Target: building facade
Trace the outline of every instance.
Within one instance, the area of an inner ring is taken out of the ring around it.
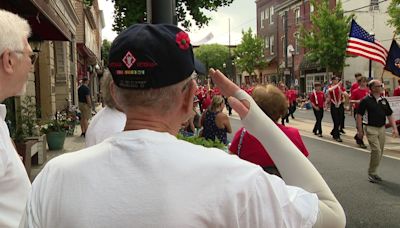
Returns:
[[[87,39],[84,44],[94,50],[96,61],[93,62],[94,66],[101,62],[100,52],[101,42],[101,30],[104,26],[104,22],[102,14],[98,7],[97,0],[89,1],[61,0],[17,0],[15,1],[0,1],[0,8],[16,13],[27,20],[32,29],[32,35],[28,40],[34,52],[38,52],[38,58],[28,79],[26,96],[33,96],[39,119],[48,119],[53,117],[57,111],[59,111],[77,103],[77,91],[79,76],[77,64],[79,47],[77,38],[82,36]],[[90,34],[78,35],[84,22],[75,6],[76,2],[83,4],[92,4],[86,8],[90,11],[95,13],[94,22],[96,25],[91,28]],[[19,108],[24,97],[14,97],[6,100],[8,114],[7,117],[11,133],[16,128],[16,118]],[[96,68],[101,69],[100,65]]]
[[[87,5],[80,1],[75,1],[75,6],[79,19],[81,22],[77,27],[76,45],[77,49],[77,57],[76,61],[77,71],[77,80],[80,81],[85,77],[90,79],[90,85],[93,101],[99,100],[99,91],[100,81],[99,79],[102,74],[101,49],[102,42],[101,31],[104,27],[104,19],[103,12],[99,8],[98,1],[94,0],[91,5]]]

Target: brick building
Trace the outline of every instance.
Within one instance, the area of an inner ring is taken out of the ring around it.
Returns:
[[[268,65],[265,69],[260,70],[257,79],[259,83],[284,81],[288,85],[293,85],[298,86],[301,91],[308,91],[312,81],[326,81],[325,69],[323,69],[317,64],[310,62],[304,57],[306,50],[300,46],[299,40],[301,24],[307,29],[311,27],[311,16],[314,11],[314,9],[308,0],[256,0],[257,18],[257,35],[265,40],[265,49],[264,51]],[[333,8],[336,4],[336,0],[330,0],[330,6]]]

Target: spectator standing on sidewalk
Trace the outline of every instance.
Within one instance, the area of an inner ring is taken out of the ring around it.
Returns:
[[[342,142],[342,139],[340,137],[340,133],[344,133],[343,129],[340,129],[343,119],[344,114],[343,95],[348,96],[341,82],[339,77],[335,76],[333,76],[331,80],[332,80],[332,84],[330,85],[328,89],[329,95],[330,109],[331,115],[334,125],[333,130],[332,128],[331,134],[334,140],[338,142]]]
[[[298,129],[291,127],[287,127],[277,123],[282,115],[287,112],[286,98],[280,89],[271,84],[264,86],[258,86],[253,90],[252,96],[256,103],[271,120],[275,122],[282,131],[296,146],[301,153],[308,157],[309,153],[305,146],[298,130]],[[240,128],[235,134],[229,149],[231,153],[236,154],[240,158],[261,166],[263,170],[271,174],[281,176],[279,171],[272,160],[267,151],[270,148],[264,148],[261,143],[244,128]]]
[[[6,99],[15,96],[24,95],[29,73],[33,68],[37,55],[33,53],[28,41],[31,32],[31,28],[26,20],[13,13],[0,9],[0,103],[1,103]],[[5,119],[7,110],[5,105],[1,104],[0,105],[0,227],[18,227],[24,211],[31,187],[31,184],[21,159],[14,147]]]
[[[383,84],[378,80],[371,80],[368,84],[371,93],[361,101],[357,113],[357,123],[358,137],[363,139],[364,131],[363,133],[362,123],[365,123],[365,131],[371,150],[369,167],[368,172],[368,178],[370,182],[375,183],[382,181],[382,178],[378,174],[377,170],[384,152],[385,136],[385,122],[386,116],[392,128],[393,137],[397,137],[398,133],[392,113],[393,112],[388,101],[383,97],[381,95],[383,88]]]
[[[75,153],[68,153],[52,159],[35,179],[30,199],[27,205],[25,227],[77,227],[81,228],[94,227],[242,227],[345,227],[345,215],[343,209],[317,170],[298,150],[273,122],[258,108],[253,99],[219,71],[209,70],[213,81],[230,100],[232,106],[239,114],[245,127],[260,139],[264,147],[271,148],[270,154],[285,180],[266,173],[258,166],[232,156],[219,149],[203,147],[175,138],[181,125],[191,114],[196,87],[193,50],[188,35],[177,27],[172,25],[135,24],[118,34],[110,49],[109,66],[114,82],[112,89],[115,100],[127,115],[127,123],[124,131],[98,144]]]
[[[367,78],[363,76],[361,76],[360,78],[359,76],[358,85],[360,86],[352,91],[350,99],[350,103],[352,104],[354,112],[354,117],[357,122],[357,115],[360,101],[366,97],[369,93],[369,89],[367,86]],[[367,148],[363,141],[363,138],[359,138],[357,133],[354,137],[358,146],[362,148]],[[361,127],[363,127],[362,124]]]
[[[316,120],[316,122],[314,126],[313,131],[314,134],[320,136],[318,137],[322,137],[322,122],[324,111],[324,106],[326,102],[325,98],[325,94],[321,91],[321,85],[319,82],[315,82],[314,85],[314,89],[310,95],[310,99],[313,110]]]
[[[92,119],[90,123],[86,132],[85,139],[86,145],[87,147],[95,145],[103,141],[118,132],[122,132],[125,126],[126,120],[126,116],[118,106],[115,102],[111,94],[110,87],[112,81],[112,77],[108,69],[104,74],[102,79],[101,88],[103,96],[103,100],[105,107],[100,110]]]
[[[80,87],[78,89],[78,93],[79,109],[81,113],[80,117],[80,121],[81,131],[82,132],[81,136],[85,137],[86,131],[88,127],[88,122],[92,115],[91,111],[92,107],[92,103],[91,99],[90,90],[88,86],[89,84],[89,79],[85,77],[85,78],[82,79],[82,83]]]

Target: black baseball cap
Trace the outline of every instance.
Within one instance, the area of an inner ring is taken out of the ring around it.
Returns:
[[[189,37],[187,33],[174,25],[160,24],[149,24],[134,24],[119,34],[112,43],[109,54],[109,63],[108,67],[112,75],[114,82],[118,87],[130,89],[141,89],[160,88],[175,84],[182,81],[192,75],[195,70],[195,64],[193,52]]]

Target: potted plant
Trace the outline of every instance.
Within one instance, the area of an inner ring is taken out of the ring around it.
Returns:
[[[63,148],[64,142],[67,135],[68,134],[73,134],[73,132],[75,128],[76,120],[69,116],[67,112],[65,111],[57,111],[53,118],[41,125],[41,132],[45,134],[46,134],[47,143],[49,148],[49,150],[59,150]]]
[[[33,96],[26,96],[23,98],[16,98],[16,102],[17,106],[15,130],[12,133],[12,137],[15,143],[16,149],[19,154],[23,159],[23,163],[29,175],[30,174],[31,162],[32,157],[37,158],[38,163],[43,163],[46,159],[44,136],[40,136],[39,127],[37,123],[37,111]]]

